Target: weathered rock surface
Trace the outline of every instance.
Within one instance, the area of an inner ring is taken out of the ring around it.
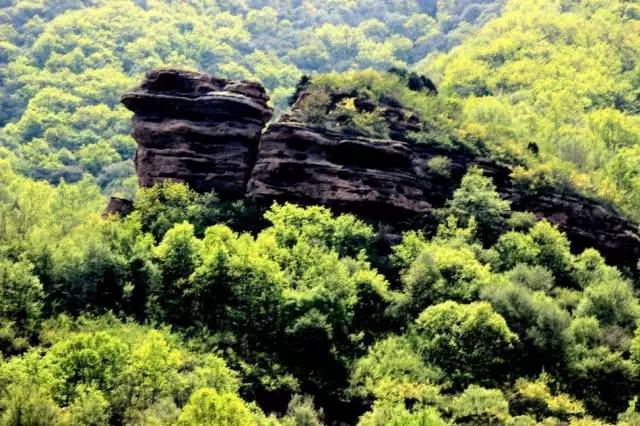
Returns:
[[[161,70],[148,73],[144,82],[140,87],[124,95],[122,103],[135,113],[133,136],[139,144],[135,159],[140,186],[149,186],[166,179],[186,182],[198,191],[215,191],[222,197],[243,197],[255,158],[261,131],[272,116],[272,110],[267,106],[268,98],[263,87],[257,83],[225,80],[202,74],[171,70]]]
[[[481,167],[493,180],[502,196],[511,201],[513,210],[529,211],[558,225],[569,237],[576,251],[591,247],[598,249],[613,264],[635,267],[640,255],[640,239],[637,226],[607,206],[567,190],[549,189],[534,194],[512,182],[510,166],[487,160],[461,145],[452,147],[431,143],[417,144],[403,140],[404,135],[419,128],[416,115],[390,102],[384,106],[384,115],[388,122],[390,140],[380,140],[355,135],[351,132],[309,126],[301,120],[297,106],[261,132],[271,115],[264,90],[256,83],[230,82],[205,75],[168,71],[151,72],[140,88],[124,96],[123,102],[137,114],[134,120],[134,136],[139,143],[136,165],[141,185],[147,186],[164,179],[185,181],[198,191],[214,190],[224,196],[240,198],[245,197],[267,206],[275,200],[309,204],[322,204],[342,212],[352,212],[370,220],[399,226],[444,205],[458,186],[462,177],[473,164]],[[447,172],[429,169],[427,162],[434,157],[445,157],[450,161]],[[370,107],[365,99],[357,98],[356,106],[365,110]],[[334,102],[341,98],[342,94],[333,94]]]

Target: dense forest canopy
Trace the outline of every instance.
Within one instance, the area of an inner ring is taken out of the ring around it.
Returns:
[[[136,145],[129,135],[131,114],[118,103],[122,93],[137,84],[148,69],[170,65],[263,82],[280,113],[304,74],[314,75],[304,85],[311,94],[301,111],[307,122],[332,128],[337,114],[360,134],[385,138],[389,127],[375,112],[363,114],[346,101],[327,113],[328,92],[359,89],[376,99],[390,98],[412,109],[426,123],[423,131],[409,135],[410,143],[460,143],[495,160],[517,164],[511,177],[531,187],[570,187],[604,199],[636,219],[640,218],[640,3],[636,0],[538,0],[484,1],[386,0],[320,1],[0,0],[0,425],[320,425],[335,422],[365,426],[399,425],[630,426],[640,424],[640,303],[637,270],[618,270],[594,249],[572,250],[572,242],[551,223],[514,209],[479,168],[470,168],[447,203],[432,215],[439,221],[434,229],[413,229],[396,236],[353,215],[338,215],[323,207],[276,204],[263,211],[247,202],[220,201],[215,194],[199,194],[179,182],[137,189],[131,160]],[[100,215],[110,193],[133,197],[135,210],[126,217]],[[434,79],[438,91],[411,90],[404,79],[412,70]],[[447,158],[439,157],[426,166],[447,174]]]
[[[356,1],[271,1],[75,0],[20,1],[0,2],[0,132],[4,144],[18,154],[20,171],[37,179],[76,181],[85,173],[93,175],[107,192],[123,192],[131,194],[134,188],[132,158],[135,145],[130,136],[130,115],[119,103],[119,96],[138,82],[146,71],[156,67],[172,66],[198,70],[225,77],[258,80],[269,90],[273,104],[281,110],[302,74],[372,67],[379,69],[410,66],[432,52],[449,49],[474,29],[500,12],[502,1],[437,1],[433,0],[385,1],[360,0]]]
[[[637,217],[640,205],[638,172],[640,120],[640,5],[634,1],[552,1],[523,0],[508,2],[503,15],[492,21],[453,52],[423,63],[417,68],[438,78],[442,93],[460,101],[460,130],[470,137],[495,144],[496,151],[523,154],[532,143],[541,150],[538,165],[529,172],[529,179],[534,181],[552,177],[592,191],[610,199]]]

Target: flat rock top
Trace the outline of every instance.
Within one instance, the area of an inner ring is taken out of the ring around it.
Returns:
[[[228,106],[228,110],[243,114],[256,115],[265,122],[271,119],[273,112],[268,104],[269,98],[263,86],[256,82],[229,80],[212,76],[207,74],[169,69],[150,71],[140,86],[123,95],[122,102],[126,107],[137,114],[165,113],[172,116],[174,112],[187,113],[193,110],[206,111],[214,108],[223,109]]]
[[[137,91],[195,98],[213,92],[230,92],[266,102],[269,98],[265,90],[261,84],[256,82],[228,80],[223,78],[218,78],[207,74],[169,69],[163,70],[155,70],[147,73],[144,81]]]

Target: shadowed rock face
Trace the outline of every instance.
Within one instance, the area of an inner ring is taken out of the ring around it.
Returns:
[[[231,81],[215,78],[209,75],[170,70],[160,70],[149,73],[140,87],[124,95],[122,101],[126,107],[135,113],[133,124],[133,136],[139,144],[135,159],[136,169],[141,186],[151,186],[159,181],[167,179],[186,182],[195,189],[203,192],[214,191],[223,197],[239,198],[243,197],[255,158],[261,131],[272,115],[272,110],[267,106],[268,98],[263,87],[256,83]]]
[[[290,112],[261,132],[271,115],[264,89],[256,83],[232,82],[204,75],[171,71],[151,72],[141,87],[123,97],[123,103],[135,112],[133,137],[139,142],[136,162],[140,185],[147,186],[164,179],[185,181],[198,191],[214,191],[229,198],[248,198],[266,207],[275,200],[309,204],[322,204],[342,212],[352,212],[372,221],[396,225],[412,220],[442,206],[451,196],[469,167],[476,164],[492,179],[503,197],[511,201],[513,210],[529,211],[556,224],[568,235],[575,251],[591,247],[598,249],[611,263],[635,268],[640,252],[640,238],[636,225],[608,207],[567,190],[549,189],[534,193],[518,186],[511,178],[511,167],[490,161],[462,146],[444,146],[433,143],[417,144],[402,140],[402,135],[420,127],[416,115],[398,105],[385,105],[384,115],[388,121],[391,139],[381,140],[354,135],[350,132],[314,127],[304,123],[295,104]],[[426,165],[430,159],[441,156],[450,160],[447,174],[432,170]],[[359,100],[365,109],[367,100]]]
[[[117,215],[122,217],[126,216],[132,212],[134,208],[134,203],[130,200],[120,198],[116,197],[110,197],[106,208],[102,215],[103,219],[113,215]]]

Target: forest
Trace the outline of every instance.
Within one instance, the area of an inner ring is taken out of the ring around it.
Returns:
[[[409,137],[411,143],[461,144],[493,161],[514,165],[511,178],[527,189],[566,188],[602,203],[633,221],[640,221],[640,0],[192,0],[0,0],[0,425],[216,425],[313,426],[337,424],[368,426],[506,425],[511,426],[631,426],[640,425],[640,268],[614,267],[595,248],[580,249],[554,224],[513,208],[481,168],[470,167],[447,202],[432,213],[433,226],[413,226],[392,238],[389,229],[355,215],[336,212],[326,207],[275,203],[264,209],[247,201],[230,201],[174,181],[138,188],[132,159],[137,145],[130,135],[132,115],[119,101],[152,68],[175,67],[263,83],[277,116],[289,112],[291,96],[304,86],[312,92],[300,109],[308,125],[334,127],[336,117],[325,111],[330,92],[364,90],[373,97],[390,96],[417,113],[426,129]],[[359,134],[384,140],[389,131],[376,112],[362,113],[344,101],[335,113]],[[134,199],[131,214],[102,216],[109,195]],[[405,76],[427,75],[438,89],[427,94],[403,87]],[[437,156],[425,166],[446,177],[450,163]]]

